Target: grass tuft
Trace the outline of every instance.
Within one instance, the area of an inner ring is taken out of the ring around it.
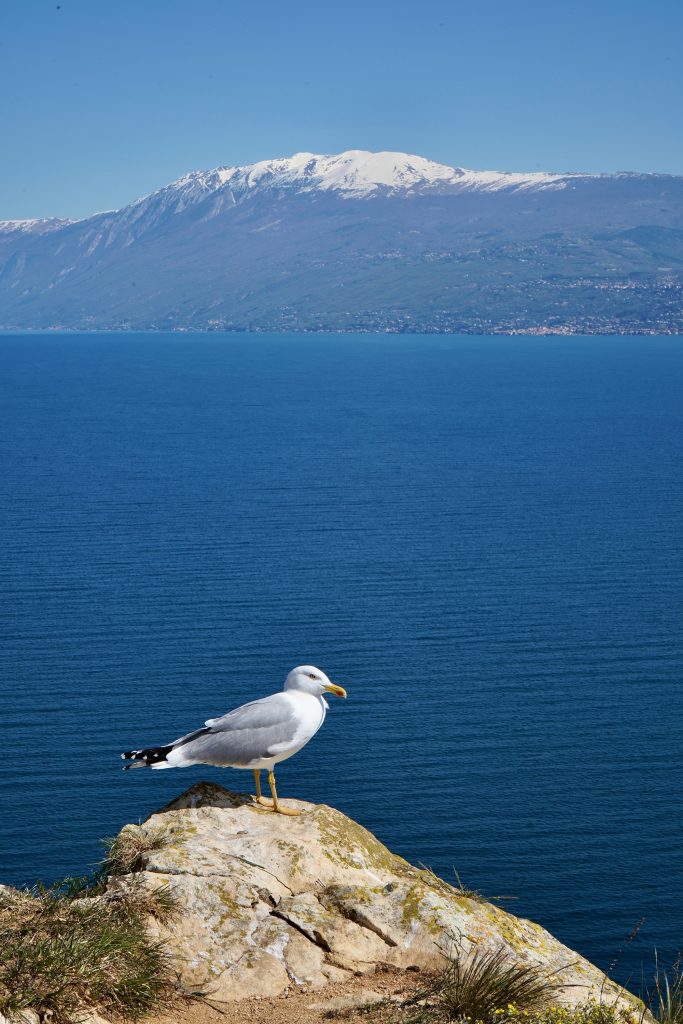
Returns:
[[[150,912],[162,917],[173,912],[174,902],[166,887],[151,893],[135,886],[132,891],[83,895],[83,884],[73,887],[71,878],[64,885],[5,894],[0,907],[0,1012],[8,1017],[30,1008],[44,1017],[48,1013],[55,1024],[75,1024],[88,1008],[97,1008],[106,1015],[135,1020],[151,1011],[171,1004],[178,993],[170,958],[161,944],[148,939],[144,916]]]
[[[417,991],[402,1006],[401,1024],[444,1024],[455,1021],[464,1024],[510,1024],[513,1018],[518,1019],[518,1024],[568,1024],[571,1022],[534,1021],[530,1015],[539,1015],[550,1006],[553,995],[560,985],[538,967],[516,962],[504,947],[493,950],[474,949],[465,956],[457,943],[447,954],[446,966],[428,987]],[[607,1022],[581,1022],[581,1024],[607,1024]]]
[[[476,1021],[494,1021],[501,1010],[513,1006],[518,1010],[538,1010],[547,1005],[557,986],[535,966],[515,963],[503,947],[493,951],[475,950],[469,957],[453,956],[440,981],[439,1002],[448,1019],[455,1020],[466,1018]]]
[[[457,869],[453,866],[453,870],[457,883],[457,890],[459,894],[478,903],[482,903],[501,904],[517,898],[512,896],[485,896],[482,891],[472,888],[463,882]]]
[[[683,1024],[683,963],[679,960],[673,966],[670,977],[669,972],[660,967],[658,958],[655,953],[655,972],[652,992],[648,994],[653,1013],[658,1024]]]
[[[453,866],[453,872],[457,882],[456,890],[459,895],[480,904],[500,904],[514,899],[516,897],[508,896],[485,896],[482,891],[473,888],[464,883],[457,869]],[[421,872],[428,883],[438,887],[443,884],[443,880],[427,865],[420,863]]]
[[[169,841],[169,837],[162,828],[144,829],[138,826],[124,826],[118,836],[104,840],[107,851],[103,864],[103,871],[110,875],[122,875],[143,870],[146,866],[149,852],[163,848]]]
[[[124,916],[131,918],[132,923],[139,918],[149,915],[162,923],[166,922],[178,913],[180,909],[179,903],[169,884],[162,884],[153,888],[134,878],[129,880],[125,890],[113,889],[109,890],[107,897],[111,902],[119,902]]]

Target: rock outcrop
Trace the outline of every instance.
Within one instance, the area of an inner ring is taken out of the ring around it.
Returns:
[[[155,847],[142,855],[140,871],[110,878],[109,887],[169,885],[180,910],[166,925],[151,919],[150,926],[174,954],[184,987],[219,1000],[278,995],[293,987],[316,989],[358,973],[370,974],[379,966],[438,968],[449,945],[466,957],[474,948],[506,949],[517,962],[538,965],[560,985],[556,1001],[569,1006],[592,998],[608,1000],[639,1016],[639,1001],[605,977],[603,973],[536,924],[515,917],[486,902],[470,898],[426,870],[420,870],[389,851],[363,827],[331,807],[287,800],[303,812],[300,817],[284,817],[254,803],[251,797],[201,782],[141,825],[125,827],[139,832],[140,847]]]

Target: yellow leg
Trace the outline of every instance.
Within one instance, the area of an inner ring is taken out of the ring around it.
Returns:
[[[273,810],[277,813],[293,816],[300,815],[301,811],[294,809],[286,808],[279,805],[276,788],[274,772],[269,769],[268,776],[269,784],[273,798]]]
[[[260,770],[255,769],[254,774],[256,794],[256,802],[262,805],[269,807],[273,807],[273,802],[267,798],[263,797],[261,793],[260,776]]]

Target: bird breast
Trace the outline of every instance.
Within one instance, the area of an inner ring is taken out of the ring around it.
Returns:
[[[301,749],[315,734],[323,723],[328,705],[324,699],[304,692],[289,691],[287,695],[292,703],[297,722],[295,733],[290,740],[270,747],[268,752],[270,756],[285,754],[289,756]]]

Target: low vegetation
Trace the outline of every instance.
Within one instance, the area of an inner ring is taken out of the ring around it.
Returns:
[[[504,949],[496,951],[476,951],[465,957],[456,947],[448,956],[446,967],[432,982],[398,1004],[386,1002],[367,1009],[368,1020],[375,1024],[646,1024],[683,1024],[683,965],[678,962],[670,973],[656,969],[653,990],[645,997],[652,1015],[643,1006],[640,1013],[616,1007],[612,1002],[591,1001],[572,1008],[556,1005],[554,1001],[558,986],[556,979],[535,967],[515,963]]]
[[[453,866],[453,873],[457,883],[455,889],[458,894],[477,903],[502,904],[516,898],[512,896],[487,896],[480,890],[472,888],[463,881],[457,869]],[[443,885],[443,881],[428,865],[420,864],[420,868],[423,876],[428,883],[436,887],[437,889]]]
[[[655,954],[655,973],[652,987],[643,993],[641,1009],[629,1011],[608,1001],[593,1000],[572,1008],[557,1005],[554,998],[561,985],[555,974],[544,972],[539,967],[515,962],[505,948],[464,953],[455,939],[446,956],[446,966],[428,987],[420,989],[398,1004],[383,1003],[367,1009],[375,1024],[648,1024],[683,1024],[683,959],[679,958],[669,972],[662,970]],[[479,903],[496,902],[512,897],[485,898],[481,891],[465,885],[453,867],[460,895]],[[441,883],[428,866],[422,864],[422,872],[429,882]],[[640,921],[630,940],[640,926]]]
[[[40,885],[31,890],[0,890],[0,1013],[10,1017],[24,1010],[34,1010],[54,1024],[75,1024],[88,1008],[95,1008],[108,1017],[134,1020],[171,1003],[179,996],[176,974],[163,945],[150,939],[146,927],[147,914],[165,921],[176,912],[176,903],[168,885],[151,889],[130,875],[125,886],[105,888],[106,875],[120,875],[141,868],[143,854],[160,842],[160,837],[126,829],[109,847],[108,855],[99,870],[83,879],[70,879],[49,888]]]
[[[645,1015],[636,1016],[628,1014],[607,1003],[589,1002],[572,1008],[553,1005],[534,1010],[522,1010],[512,1004],[497,1009],[492,1016],[477,1018],[452,1013],[447,1006],[437,1000],[433,1001],[423,997],[417,1001],[424,1004],[416,1008],[414,999],[407,1001],[396,1013],[395,1009],[372,1024],[391,1024],[635,1024],[642,1024]],[[655,1017],[655,1024],[664,1024]]]
[[[492,951],[475,951],[469,958],[453,957],[439,981],[439,1004],[446,1014],[448,1019],[493,1020],[500,1009],[513,1006],[522,1011],[538,1010],[547,1005],[556,987],[550,980],[535,967],[514,963],[504,949]]]
[[[141,870],[146,866],[147,854],[162,848],[168,843],[168,837],[162,828],[142,828],[138,826],[127,825],[116,837],[104,841],[107,851],[103,866],[103,870],[109,875],[122,875]]]
[[[516,963],[504,948],[496,950],[475,950],[470,956],[463,956],[458,948],[449,954],[446,968],[427,989],[416,993],[405,1005],[404,1009],[411,1011],[403,1019],[411,1024],[438,1024],[451,1021],[468,1022],[475,1024],[504,1024],[512,1013],[526,1017],[531,1013],[539,1014],[549,1006],[557,985],[553,979],[534,966]]]
[[[670,974],[662,970],[656,958],[656,965],[653,988],[648,994],[648,1001],[652,1007],[657,1024],[683,1024],[683,961],[678,961],[674,966]]]
[[[467,885],[462,879],[457,869],[453,866],[453,870],[457,883],[457,890],[461,895],[478,903],[484,903],[503,904],[516,898],[512,896],[485,896],[481,890],[475,889]]]

